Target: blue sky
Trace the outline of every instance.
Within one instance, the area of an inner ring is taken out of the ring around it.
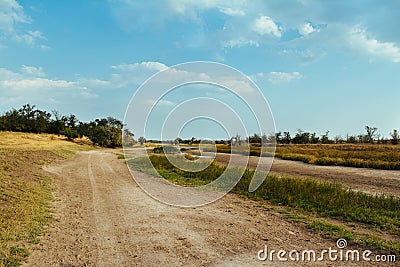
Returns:
[[[299,128],[321,134],[330,129],[332,136],[363,133],[365,124],[378,127],[381,134],[387,137],[392,129],[400,127],[399,99],[400,93],[400,1],[311,1],[305,0],[277,1],[194,1],[190,0],[174,1],[137,1],[121,0],[99,1],[30,1],[0,0],[0,113],[27,103],[36,104],[40,109],[57,110],[64,114],[73,113],[84,121],[107,116],[112,116],[123,119],[127,104],[135,91],[148,77],[169,66],[189,61],[214,61],[229,65],[239,70],[254,80],[268,101],[274,116],[277,130],[294,132]]]

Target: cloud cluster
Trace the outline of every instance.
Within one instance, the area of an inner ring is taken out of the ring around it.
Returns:
[[[179,1],[168,0],[159,2],[142,3],[132,0],[112,0],[110,6],[122,27],[129,30],[142,29],[167,29],[177,22],[193,23],[200,40],[204,40],[204,36],[213,41],[204,43],[214,49],[233,49],[247,46],[258,48],[263,46],[272,47],[279,50],[280,54],[291,55],[296,59],[312,62],[330,52],[336,52],[338,48],[343,53],[352,54],[361,51],[368,60],[381,59],[393,62],[398,62],[398,50],[400,39],[395,26],[400,24],[400,19],[396,11],[400,6],[396,1],[388,3],[372,2],[361,5],[353,2],[294,0],[289,4],[285,1],[240,0],[227,2],[218,0],[198,1],[187,0]],[[220,20],[222,24],[217,28],[209,26],[209,17],[220,12]],[[383,17],[387,20],[393,21],[392,26],[381,23]],[[174,40],[182,46],[191,42],[187,40]],[[361,25],[364,31],[353,31]],[[147,14],[152,14],[151,20]]]
[[[27,15],[25,14],[24,9],[17,1],[13,0],[0,0],[0,35],[6,36],[9,39],[19,42],[25,43],[31,46],[36,46],[36,41],[42,39],[42,40],[46,39],[42,32],[37,30],[33,30],[25,29],[24,25],[32,23],[32,19]],[[44,49],[49,48],[43,44],[38,46]],[[0,44],[0,48],[1,47],[5,48],[6,46]]]
[[[349,35],[349,41],[351,45],[355,48],[365,52],[370,56],[371,60],[377,59],[384,60],[388,60],[396,63],[400,61],[400,48],[393,42],[381,42],[374,38],[368,36],[368,32],[364,29],[359,27],[355,27],[350,30]]]

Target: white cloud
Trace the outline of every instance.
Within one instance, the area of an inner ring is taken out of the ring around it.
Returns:
[[[272,83],[276,83],[289,82],[294,80],[298,80],[302,78],[302,75],[298,72],[286,73],[288,72],[270,72],[268,75],[268,80]]]
[[[280,53],[280,54],[291,58],[292,59],[296,59],[303,63],[307,64],[308,63],[312,63],[316,61],[322,57],[326,55],[326,52],[320,48],[318,48],[310,47],[310,48],[302,50],[296,49],[283,49]]]
[[[350,29],[349,39],[350,45],[356,49],[360,49],[365,52],[370,56],[371,56],[371,60],[378,59],[388,60],[394,62],[400,62],[400,49],[395,43],[391,42],[381,42],[374,38],[368,36],[366,29],[357,26]]]
[[[237,9],[233,9],[229,7],[223,7],[225,8],[221,8],[220,11],[225,14],[231,16],[244,16],[246,14],[243,10]]]
[[[233,48],[234,47],[253,46],[258,47],[259,45],[260,44],[256,41],[248,39],[242,37],[240,38],[235,40],[231,40],[223,42],[222,46],[225,47]]]
[[[309,23],[304,23],[306,24],[301,25],[298,30],[301,35],[306,36],[316,31],[320,31],[319,30],[315,28]]]
[[[147,104],[152,106],[152,105],[156,104],[158,106],[173,106],[177,104],[173,102],[168,100],[162,99],[160,99],[157,103],[156,100],[152,99],[149,99],[145,102],[147,102]]]
[[[259,34],[262,35],[273,35],[277,37],[281,37],[282,34],[280,29],[278,26],[270,17],[266,16],[261,16],[254,21],[254,26],[253,30]]]
[[[25,27],[21,27],[22,24],[32,24],[32,19],[25,14],[24,9],[17,1],[13,0],[0,0],[0,34],[2,33],[5,37],[9,38],[18,42],[22,42],[35,47],[35,42],[40,39],[46,39],[41,31],[35,30],[34,31],[25,29]]]
[[[140,69],[146,69],[151,70],[160,71],[164,70],[168,68],[165,64],[158,62],[143,62],[139,63],[127,64],[115,65],[117,66],[112,66],[113,69],[123,71],[132,71]]]
[[[16,24],[21,23],[30,23],[31,19],[27,16],[25,14],[22,6],[18,4],[18,2],[14,0],[1,0],[0,3],[0,31],[4,33],[10,34],[14,33]]]
[[[44,77],[47,75],[43,72],[43,68],[42,67],[38,67],[22,65],[21,69],[22,73],[27,75],[32,76]]]
[[[70,81],[58,79],[53,79],[43,78],[45,75],[41,67],[37,67],[22,65],[20,73],[14,72],[4,68],[0,68],[0,90],[2,94],[1,102],[4,104],[9,103],[13,103],[12,99],[16,100],[19,99],[20,104],[35,101],[35,103],[46,101],[50,98],[62,101],[71,97],[76,97],[93,98],[98,96],[93,93],[83,84],[77,81]],[[47,96],[44,99],[43,96]]]
[[[76,86],[77,84],[73,82],[70,82],[62,80],[55,80],[40,78],[32,78],[34,79],[12,80],[0,81],[0,87],[7,89],[14,89],[22,91],[32,89],[57,88],[67,88]]]

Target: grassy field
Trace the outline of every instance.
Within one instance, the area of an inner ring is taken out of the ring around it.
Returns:
[[[52,162],[55,160],[70,157],[78,150],[86,150],[90,148],[89,146],[68,142],[55,135],[0,132],[0,266],[17,266],[21,264],[29,254],[29,245],[38,242],[38,238],[43,229],[52,220],[51,211],[52,192],[55,188],[50,177],[46,176],[42,170],[41,166]]]
[[[395,146],[391,145],[365,144],[318,144],[296,145],[279,145],[276,147],[275,156],[282,159],[300,161],[311,164],[320,165],[332,165],[353,167],[382,169],[391,170],[400,170],[400,145]],[[242,147],[235,147],[231,148],[229,145],[217,145],[217,151],[221,153],[230,153],[243,154],[253,156],[272,156],[271,148],[267,148],[261,154],[261,147],[252,145],[249,150]]]
[[[231,192],[257,200],[266,200],[273,204],[293,208],[302,213],[312,214],[325,218],[337,220],[348,223],[355,223],[371,229],[378,233],[375,239],[380,246],[371,244],[371,247],[382,249],[389,248],[390,252],[400,254],[400,200],[394,197],[379,195],[375,196],[349,190],[338,184],[318,181],[304,178],[268,176],[262,185],[253,193],[248,192],[248,187],[254,172],[251,170],[245,170],[243,177]],[[215,164],[212,164],[204,170],[196,173],[183,171],[175,167],[163,156],[151,155],[150,159],[153,165],[162,176],[174,183],[189,186],[196,186],[209,183],[221,175],[225,168]],[[130,160],[129,164],[135,169],[151,173],[152,166],[148,166],[147,161],[142,158]],[[389,241],[385,244],[385,239],[379,237],[381,232],[383,234],[393,236],[395,241]],[[359,244],[367,245],[361,241],[366,239],[359,238]],[[234,175],[238,170],[233,169],[229,171]]]

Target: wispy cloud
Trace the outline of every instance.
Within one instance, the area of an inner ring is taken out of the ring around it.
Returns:
[[[24,24],[28,25],[32,23],[33,21],[29,16],[25,14],[24,8],[18,2],[14,0],[0,0],[0,34],[4,35],[5,37],[18,42],[22,42],[27,44],[31,46],[35,46],[37,40],[44,40],[46,39],[42,32],[37,30],[30,30],[23,26]]]
[[[294,80],[298,80],[302,78],[302,75],[298,72],[290,72],[292,73],[284,72],[270,72],[268,75],[268,81],[270,81],[272,83],[279,83],[290,82]]]
[[[17,1],[13,0],[4,0],[0,1],[0,31],[7,34],[14,34],[16,25],[22,23],[30,23],[31,19],[24,13],[24,9],[23,8]]]
[[[349,35],[349,41],[350,45],[354,47],[355,49],[359,49],[365,52],[369,55],[371,60],[379,59],[388,60],[394,62],[400,62],[400,49],[395,43],[391,42],[381,42],[374,38],[369,36],[366,29],[359,26],[351,28]]]
[[[21,69],[22,73],[27,75],[29,76],[33,76],[44,77],[47,75],[44,72],[42,67],[38,67],[22,65]]]

